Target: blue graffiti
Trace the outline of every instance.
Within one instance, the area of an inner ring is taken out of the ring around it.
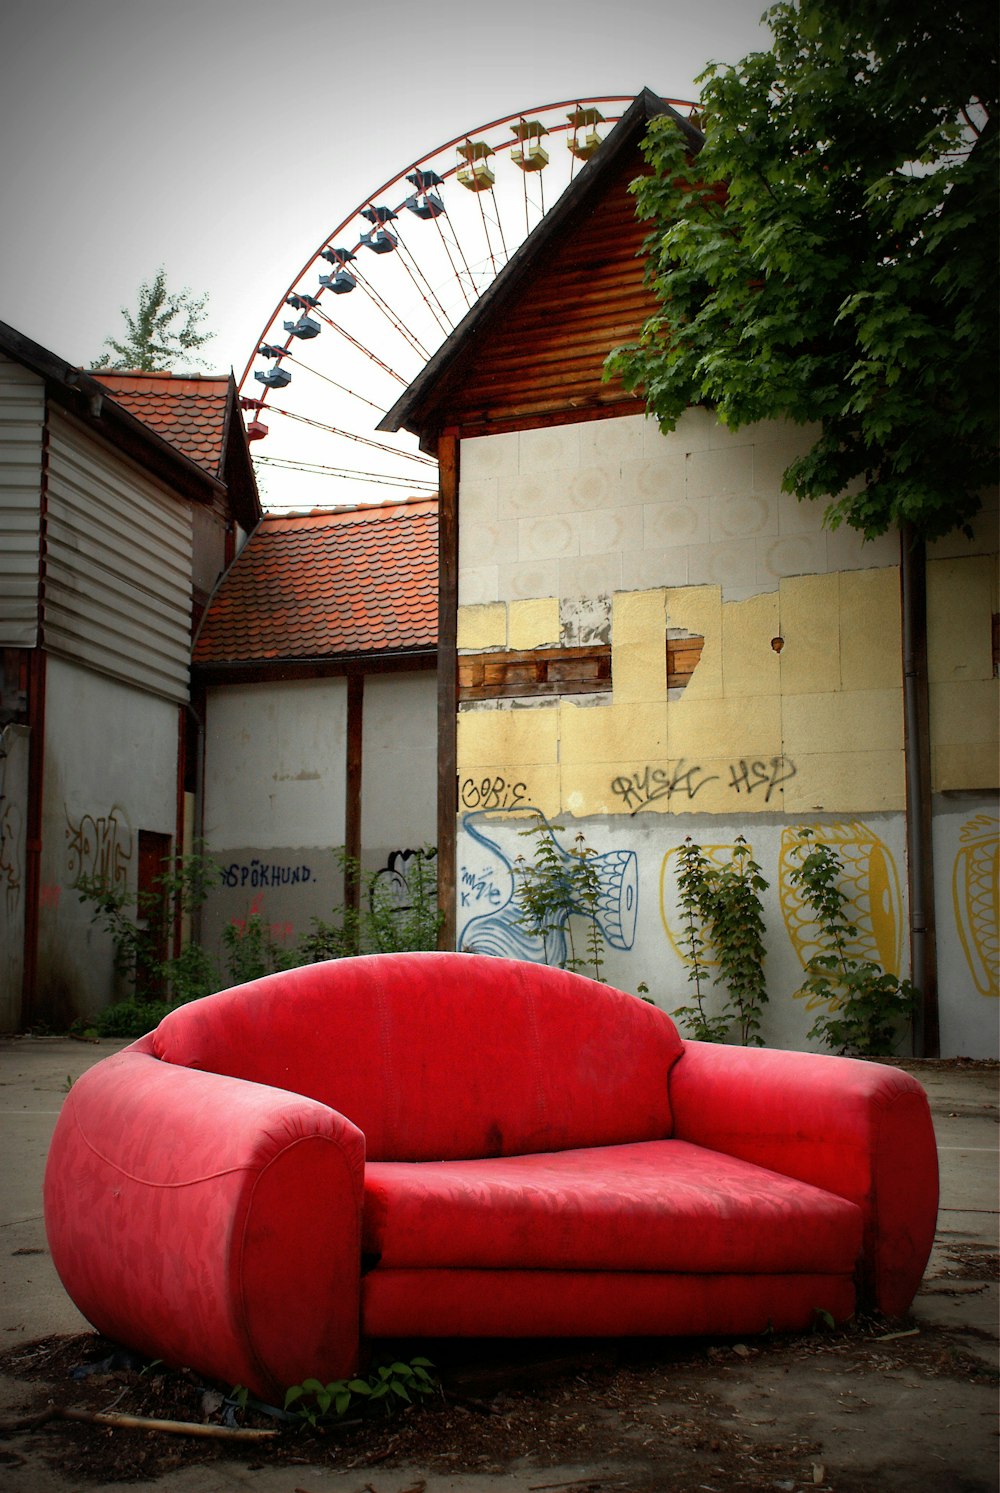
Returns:
[[[524,829],[540,826],[549,835],[559,855],[568,861],[571,855],[560,842],[556,830],[543,815],[529,804],[499,813],[484,809],[464,815],[458,882],[459,926],[458,947],[467,951],[561,966],[567,955],[566,920],[544,935],[525,932],[516,899],[516,883],[513,862],[486,827],[496,823],[520,825]],[[635,851],[619,849],[594,855],[601,886],[596,914],[579,908],[580,916],[593,917],[608,946],[625,951],[633,947],[638,907],[638,863]]]

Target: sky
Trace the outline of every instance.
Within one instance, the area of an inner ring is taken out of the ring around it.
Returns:
[[[696,77],[710,60],[731,62],[768,44],[758,0],[543,0],[495,9],[447,0],[420,5],[394,0],[85,0],[5,0],[0,89],[0,318],[72,364],[98,362],[106,336],[123,332],[121,306],[134,306],[139,285],[164,265],[170,287],[208,295],[206,327],[216,334],[203,352],[210,369],[243,371],[277,302],[334,227],[378,186],[440,143],[491,119],[556,100],[638,92],[644,85],[668,97],[694,98]]]

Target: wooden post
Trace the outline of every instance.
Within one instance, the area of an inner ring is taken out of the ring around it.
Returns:
[[[441,434],[438,444],[439,480],[439,531],[438,542],[439,578],[438,639],[438,797],[437,834],[438,898],[443,920],[439,937],[439,948],[454,949],[456,937],[456,825],[458,805],[457,784],[457,656],[459,444],[456,432],[451,428]]]
[[[344,904],[356,912],[360,909],[362,838],[362,771],[364,675],[360,673],[350,673],[347,678],[347,721],[345,811],[345,851],[348,858],[348,866],[345,872]]]

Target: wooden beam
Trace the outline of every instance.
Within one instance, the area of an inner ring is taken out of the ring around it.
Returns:
[[[360,907],[360,867],[362,851],[362,765],[363,743],[364,673],[356,672],[347,676],[347,727],[345,805],[345,851],[348,858],[344,888],[344,903],[357,912]]]
[[[457,664],[459,441],[454,431],[449,429],[441,433],[438,443],[439,483],[439,589],[438,649],[438,803],[437,832],[438,898],[443,920],[439,936],[439,948],[454,949],[456,942],[456,848],[458,801],[457,780]]]

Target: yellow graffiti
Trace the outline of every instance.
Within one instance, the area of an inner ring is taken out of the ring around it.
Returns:
[[[85,877],[97,879],[115,891],[124,891],[127,885],[128,869],[132,854],[132,833],[123,811],[116,806],[106,815],[96,816],[85,814],[74,824],[66,810],[67,867],[71,885],[77,885]]]
[[[960,834],[961,845],[954,862],[952,885],[955,920],[976,989],[984,996],[1000,996],[1000,939],[998,935],[998,889],[1000,862],[1000,819],[981,813],[965,823]]]
[[[683,963],[691,963],[683,951],[682,941],[684,933],[678,901],[676,879],[679,866],[678,859],[681,847],[675,847],[666,853],[661,864],[659,898],[661,920],[671,946]],[[731,865],[733,858],[734,844],[730,842],[699,846],[701,852],[712,866],[721,869]],[[701,962],[708,968],[717,967],[719,961],[706,952]],[[747,845],[748,853],[753,856],[752,845]]]
[[[847,950],[851,957],[876,962],[888,973],[899,976],[902,940],[902,906],[899,878],[891,851],[868,826],[858,820],[839,823],[810,826],[816,841],[830,846],[838,853],[843,869],[842,885],[848,900],[847,913],[859,931]],[[779,897],[786,929],[803,966],[824,948],[813,913],[799,889],[791,884],[789,873],[797,867],[800,842],[796,829],[783,830],[779,862]],[[807,1010],[824,1003],[815,998],[807,1001]],[[796,998],[805,998],[805,990],[796,990]]]

